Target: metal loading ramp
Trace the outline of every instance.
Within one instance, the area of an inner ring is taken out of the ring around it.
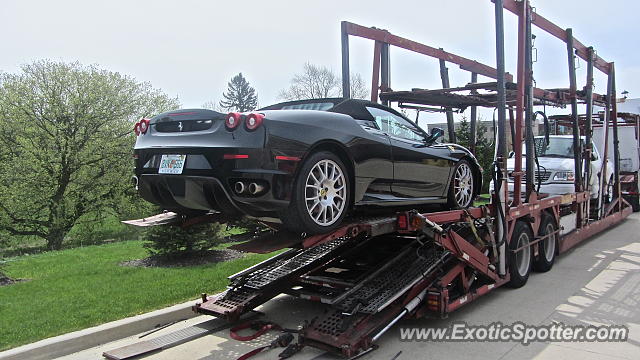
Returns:
[[[309,249],[288,251],[271,259],[260,266],[254,267],[236,277],[232,276],[232,283],[229,289],[219,297],[208,299],[201,304],[197,304],[194,308],[195,311],[233,320],[238,318],[242,314],[249,311],[277,295],[296,277],[307,271],[312,267],[317,266],[327,260],[329,256],[341,248],[347,243],[347,239],[337,239]]]
[[[341,296],[341,300],[335,305],[344,312],[349,313],[357,312],[371,314],[381,311],[402,295],[409,289],[443,262],[447,255],[438,249],[418,255],[416,248],[410,247],[391,262],[382,267],[369,278]]]

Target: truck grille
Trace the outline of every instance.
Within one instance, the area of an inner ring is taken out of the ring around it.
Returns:
[[[549,181],[551,175],[551,171],[544,171],[538,172],[540,171],[535,171],[535,176],[534,181],[536,182],[540,181],[541,183],[545,183]],[[514,177],[509,172],[509,181],[513,181]],[[526,177],[526,173],[524,173],[522,178],[524,179]]]

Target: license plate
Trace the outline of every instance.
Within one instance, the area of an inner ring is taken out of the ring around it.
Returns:
[[[186,159],[186,155],[162,155],[159,168],[158,173],[163,174],[181,174],[183,170]]]

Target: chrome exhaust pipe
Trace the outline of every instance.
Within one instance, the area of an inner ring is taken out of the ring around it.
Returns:
[[[138,177],[134,175],[135,176],[132,176],[131,180],[133,185],[136,191],[137,189],[138,191],[138,185],[139,181]]]
[[[264,186],[256,183],[251,183],[249,186],[249,193],[253,195],[255,195],[263,191],[264,190]]]
[[[243,182],[239,181],[237,181],[234,185],[234,189],[237,194],[241,194],[245,192],[246,188]]]

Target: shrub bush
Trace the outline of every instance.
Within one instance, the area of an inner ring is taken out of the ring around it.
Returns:
[[[151,255],[171,257],[182,256],[188,255],[207,250],[220,243],[223,239],[222,231],[223,225],[215,223],[213,224],[209,223],[207,224],[199,224],[184,228],[177,226],[154,226],[149,228],[144,235],[145,240],[144,247],[148,250]]]

